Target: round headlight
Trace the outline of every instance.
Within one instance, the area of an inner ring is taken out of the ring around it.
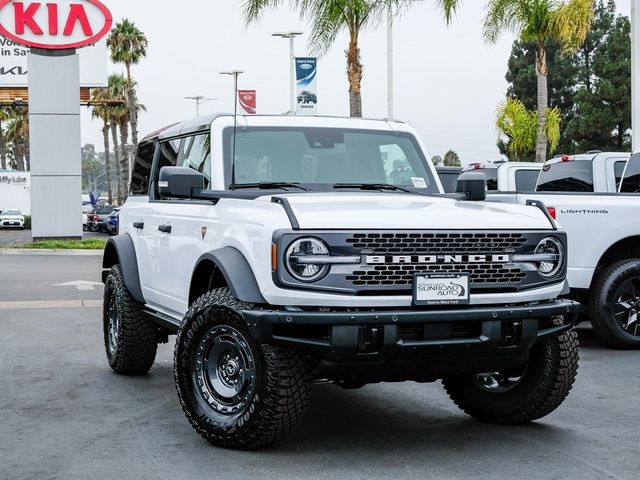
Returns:
[[[556,275],[562,267],[564,260],[564,249],[561,242],[557,239],[553,237],[546,237],[536,246],[535,254],[541,254],[555,256],[555,259],[544,260],[537,263],[537,266],[540,274],[546,277],[552,277]]]
[[[305,282],[313,282],[318,280],[325,276],[328,272],[330,267],[326,264],[313,264],[313,256],[325,256],[329,254],[329,248],[321,241],[314,238],[302,238],[294,241],[288,248],[286,252],[285,258],[287,270],[295,279]]]

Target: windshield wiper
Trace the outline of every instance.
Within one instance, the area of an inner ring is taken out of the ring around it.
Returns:
[[[338,183],[333,185],[333,189],[350,189],[373,190],[383,190],[400,191],[408,193],[414,193],[414,192],[405,188],[390,184],[380,183]]]
[[[231,187],[233,189],[249,189],[254,188],[263,190],[270,189],[277,189],[296,188],[304,191],[308,191],[308,189],[296,183],[282,182],[260,182],[256,183],[248,183],[236,184]]]

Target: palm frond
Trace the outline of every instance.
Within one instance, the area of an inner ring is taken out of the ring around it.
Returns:
[[[483,28],[485,41],[488,43],[496,43],[504,31],[509,31],[517,34],[521,34],[528,24],[531,16],[533,4],[537,3],[539,0],[489,0]]]
[[[565,52],[572,52],[578,49],[584,42],[594,21],[595,15],[595,9],[594,0],[571,0],[560,5],[550,14],[550,35],[559,42]]]
[[[262,14],[266,9],[270,8],[274,8],[281,2],[278,0],[246,0],[242,5],[243,16],[245,21],[245,26],[248,26],[253,23],[259,20]]]
[[[457,11],[458,8],[461,3],[461,0],[437,0],[436,3],[438,8],[442,11],[445,18],[447,24],[450,24]]]

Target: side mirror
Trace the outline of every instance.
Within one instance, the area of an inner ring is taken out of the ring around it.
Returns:
[[[464,193],[469,201],[483,201],[486,199],[487,191],[487,183],[485,175],[480,172],[473,172],[464,172],[457,178],[456,193]]]
[[[190,198],[192,194],[192,189],[204,189],[204,176],[200,173],[188,167],[162,167],[159,174],[158,185],[161,198]]]

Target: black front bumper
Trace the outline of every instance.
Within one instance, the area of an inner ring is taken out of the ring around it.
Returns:
[[[561,334],[574,326],[581,308],[579,304],[570,300],[557,300],[529,305],[507,306],[484,306],[434,310],[430,309],[346,311],[260,310],[243,311],[243,315],[256,341],[265,344],[318,350],[336,358],[352,358],[358,356],[420,354],[436,351],[444,352],[451,350],[458,353],[476,351],[492,354],[528,350],[537,339]],[[564,318],[562,322],[550,322],[551,317]]]

